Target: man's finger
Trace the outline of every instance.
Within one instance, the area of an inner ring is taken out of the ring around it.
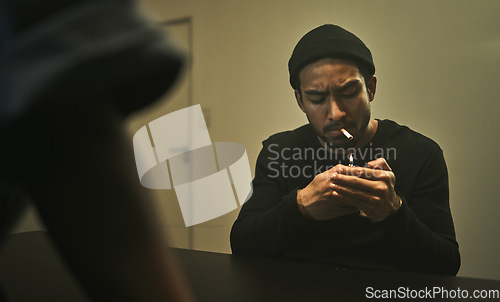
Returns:
[[[376,169],[388,171],[392,171],[392,170],[385,159],[383,158],[378,158],[378,159],[371,161],[367,163],[367,167],[372,169]]]
[[[387,166],[388,169],[375,168],[357,167],[347,167],[345,166],[336,170],[330,170],[328,174],[330,175],[329,179],[333,181],[338,178],[338,175],[343,175],[355,177],[363,179],[372,180],[380,180],[384,181],[389,179],[391,173],[392,175],[391,169]]]

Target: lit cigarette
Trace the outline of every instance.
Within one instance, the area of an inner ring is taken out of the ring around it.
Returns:
[[[354,161],[352,153],[350,153],[349,156],[349,167],[354,167]]]
[[[342,128],[340,131],[350,140],[354,139],[353,138],[353,137],[346,129]]]

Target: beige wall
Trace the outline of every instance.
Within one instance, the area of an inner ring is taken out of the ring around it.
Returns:
[[[500,262],[497,256],[500,250],[500,211],[497,189],[500,147],[496,126],[500,103],[497,90],[500,86],[500,1],[407,1],[261,0],[244,1],[230,0],[143,0],[144,8],[160,21],[191,16],[193,24],[193,104],[201,104],[210,114],[210,134],[213,141],[230,141],[242,143],[247,149],[252,170],[263,139],[278,131],[296,128],[307,121],[295,104],[292,91],[288,83],[287,61],[294,45],[305,32],[323,23],[336,23],[356,33],[372,50],[377,68],[378,90],[372,109],[374,117],[394,119],[436,140],[444,150],[450,172],[451,202],[462,259],[460,275],[500,279]],[[159,214],[167,218],[161,224],[169,234],[172,245],[212,251],[229,252],[229,231],[238,211],[192,228],[185,228],[179,218],[169,218],[175,207],[157,200]]]

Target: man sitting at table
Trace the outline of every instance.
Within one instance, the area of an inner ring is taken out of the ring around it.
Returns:
[[[357,36],[336,25],[323,25],[307,33],[297,44],[289,61],[290,82],[298,105],[308,118],[310,123],[294,130],[275,134],[265,141],[257,161],[252,196],[243,206],[231,232],[232,253],[331,263],[338,266],[377,269],[393,269],[455,275],[460,267],[460,256],[450,209],[447,169],[441,148],[432,140],[391,120],[379,120],[371,117],[370,104],[374,99],[377,81],[371,52]]]

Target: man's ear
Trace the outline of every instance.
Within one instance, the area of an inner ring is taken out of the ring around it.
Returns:
[[[303,102],[301,94],[296,88],[294,91],[294,92],[297,103],[301,110],[305,113],[304,105]]]
[[[367,87],[367,91],[369,98],[369,100],[370,102],[374,100],[376,90],[377,80],[376,76],[374,74],[369,81]]]

